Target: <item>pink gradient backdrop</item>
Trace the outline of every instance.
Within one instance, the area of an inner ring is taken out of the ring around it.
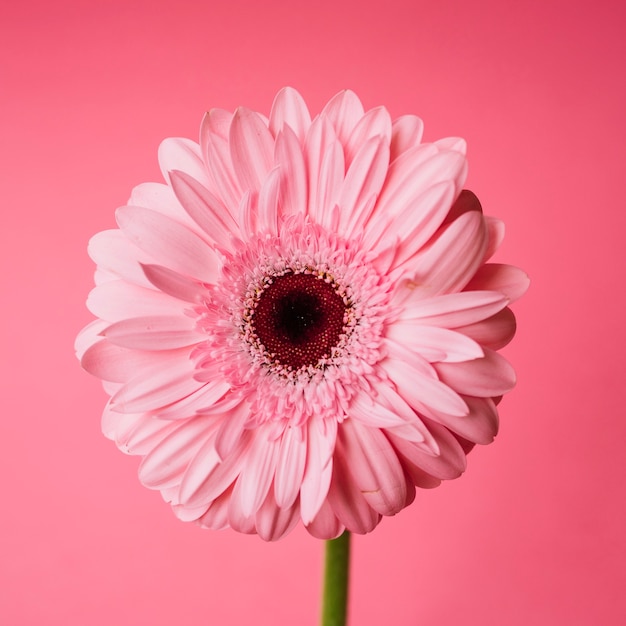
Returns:
[[[0,11],[1,378],[0,459],[2,498],[0,521],[0,623],[10,625],[149,625],[316,624],[322,545],[299,529],[277,545],[231,532],[213,533],[177,521],[158,495],[141,487],[136,477],[137,459],[125,457],[100,435],[99,417],[105,398],[97,382],[79,369],[72,352],[73,335],[91,318],[83,305],[93,279],[85,243],[94,232],[113,226],[113,209],[124,203],[133,184],[159,178],[155,151],[163,136],[195,136],[204,109],[214,106],[233,108],[240,104],[268,112],[274,93],[286,83],[300,89],[314,113],[340,88],[354,88],[367,108],[384,103],[394,116],[418,112],[426,122],[426,139],[457,134],[469,139],[470,187],[478,193],[487,212],[505,219],[508,233],[500,258],[524,267],[534,279],[530,293],[517,306],[519,335],[506,352],[518,370],[519,386],[502,404],[502,430],[494,445],[472,452],[467,475],[434,491],[420,492],[415,505],[354,542],[351,625],[424,624],[481,626],[622,624],[626,610],[625,543],[624,252],[625,39],[623,11],[615,1],[433,2],[221,2],[162,1],[26,2],[18,8],[3,2]]]

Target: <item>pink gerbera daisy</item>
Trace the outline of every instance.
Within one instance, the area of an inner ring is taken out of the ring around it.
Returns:
[[[140,184],[116,215],[119,228],[97,234],[88,249],[98,267],[87,307],[98,318],[80,333],[76,346],[83,368],[103,380],[110,399],[103,416],[103,431],[126,453],[142,456],[139,477],[146,486],[160,491],[179,517],[213,529],[231,528],[270,540],[281,538],[301,520],[312,536],[328,539],[346,530],[365,534],[412,502],[416,486],[428,488],[461,475],[471,446],[491,442],[498,427],[497,401],[514,386],[514,370],[496,351],[512,339],[516,323],[507,305],[527,288],[527,276],[515,267],[486,263],[503,239],[502,222],[483,216],[477,197],[463,188],[467,171],[464,140],[453,138],[422,144],[422,121],[413,115],[393,120],[383,106],[365,112],[357,96],[349,90],[336,95],[313,121],[299,93],[287,87],[277,95],[268,118],[247,109],[209,111],[202,122],[199,145],[187,139],[168,139],[160,146],[159,161],[167,184]]]

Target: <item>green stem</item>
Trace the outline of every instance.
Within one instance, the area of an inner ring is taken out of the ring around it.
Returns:
[[[350,547],[350,533],[346,530],[341,536],[335,539],[326,541],[325,552],[325,563],[321,621],[321,626],[346,626],[347,617]]]

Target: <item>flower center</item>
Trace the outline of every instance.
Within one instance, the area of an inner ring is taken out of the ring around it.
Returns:
[[[345,318],[348,306],[330,277],[291,272],[273,278],[259,295],[251,320],[252,329],[268,354],[281,365],[296,370],[304,366],[316,366],[320,360],[331,357],[333,348],[337,345],[344,330]]]

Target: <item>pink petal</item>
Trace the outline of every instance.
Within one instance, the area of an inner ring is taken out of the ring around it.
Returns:
[[[158,295],[167,295],[169,300],[175,298],[179,308],[181,305],[181,301],[198,304],[208,298],[209,292],[206,286],[202,283],[182,275],[166,267],[154,264],[141,265],[144,273],[152,285],[161,291],[162,293]]]
[[[238,221],[241,232],[245,239],[249,239],[254,238],[258,229],[257,226],[258,213],[256,200],[256,194],[254,197],[251,191],[246,191],[243,195],[240,202],[238,210]]]
[[[477,343],[462,333],[434,326],[423,325],[413,320],[395,321],[389,326],[387,334],[388,338],[416,352],[430,362],[440,361],[451,362],[463,361],[483,357],[483,351]]]
[[[244,426],[250,415],[250,407],[246,402],[242,402],[235,406],[224,414],[215,441],[215,449],[221,460],[226,459],[233,451],[236,447],[244,431]]]
[[[74,348],[76,355],[79,360],[82,360],[84,353],[95,343],[101,341],[101,337],[100,333],[108,326],[108,322],[99,319],[93,321],[85,326],[78,334],[74,343]]]
[[[404,308],[400,315],[401,320],[416,320],[419,324],[455,328],[481,321],[490,317],[504,308],[510,300],[501,293],[494,291],[468,291],[452,294],[447,294],[425,299],[421,299],[421,293],[412,286],[400,285],[393,298],[393,305],[403,304]]]
[[[89,373],[101,379],[113,382],[125,383],[134,377],[138,370],[142,370],[153,363],[155,358],[154,353],[129,349],[114,345],[105,340],[94,344],[85,351],[81,360],[81,366]]]
[[[515,334],[516,330],[516,322],[514,314],[509,308],[506,308],[495,315],[482,321],[473,324],[460,327],[458,330],[483,346],[492,350],[498,350],[505,346],[511,341]]]
[[[243,190],[259,190],[263,180],[273,166],[274,141],[271,134],[262,118],[254,112],[244,108],[239,108],[234,114],[229,133],[230,149],[233,168]]]
[[[413,409],[419,412],[428,414],[428,407],[447,414],[461,416],[466,415],[468,411],[466,404],[458,394],[447,385],[437,379],[432,366],[407,350],[403,352],[398,346],[394,345],[395,356],[386,359],[380,363],[382,367],[396,386],[399,394],[404,398]],[[387,345],[392,346],[388,341]]]
[[[427,454],[418,446],[411,442],[404,440],[393,435],[387,436],[400,456],[402,464],[415,480],[417,485],[422,477],[419,471],[413,474],[413,468],[424,471],[436,479],[447,480],[456,478],[464,472],[466,467],[466,456],[462,448],[454,436],[444,427],[432,422],[428,422],[428,427],[437,442],[440,451],[439,455]]]
[[[352,132],[364,114],[364,109],[359,99],[353,91],[346,90],[339,93],[330,100],[321,112],[320,117],[326,117],[333,125],[336,133],[341,143],[346,145]]]
[[[232,485],[239,474],[244,463],[250,446],[251,436],[243,436],[235,449],[223,462],[215,450],[214,442],[209,439],[199,451],[189,465],[182,480],[180,490],[180,502],[192,508],[210,504],[214,500],[218,498]]]
[[[238,226],[223,203],[197,181],[182,171],[174,170],[171,173],[171,183],[176,196],[186,211],[196,224],[210,237],[211,241],[224,248],[229,248],[232,235],[238,235]]]
[[[334,513],[328,501],[325,500],[317,515],[310,524],[306,526],[308,532],[315,537],[323,540],[336,538],[342,534],[345,528]]]
[[[149,415],[123,415],[114,411],[109,405],[109,416],[117,415],[118,417],[114,432],[114,440],[119,449],[126,454],[139,455],[146,455],[153,449],[165,438],[178,427],[177,423],[163,420],[156,419]],[[108,419],[109,424],[114,420]]]
[[[292,507],[298,495],[304,474],[307,455],[307,430],[304,428],[288,426],[282,435],[274,482],[274,491],[276,503],[280,508],[285,509]]]
[[[381,193],[376,214],[376,219],[383,220],[399,213],[405,208],[406,204],[432,186],[442,182],[453,182],[457,193],[459,193],[465,178],[466,162],[464,155],[454,151],[447,151],[439,152],[434,144],[422,144],[404,153],[390,165],[385,185]]]
[[[328,495],[328,500],[333,512],[340,522],[349,531],[362,534],[368,533],[376,527],[382,516],[370,506],[361,492],[352,475],[349,468],[349,461],[342,452],[338,444],[338,449],[333,463],[334,469]],[[305,525],[309,524],[305,521]]]
[[[151,316],[125,319],[108,326],[101,334],[114,344],[123,347],[140,350],[167,350],[191,345],[206,339],[205,335],[196,331],[196,323],[192,318],[181,316]]]
[[[530,281],[526,273],[514,266],[501,264],[487,264],[480,267],[474,276],[466,286],[466,290],[487,290],[498,291],[504,294],[508,297],[511,303],[521,297],[529,287]]]
[[[329,420],[324,423],[313,417],[308,420],[308,430],[307,437],[308,453],[304,475],[302,481],[300,498],[301,508],[301,515],[304,525],[308,524],[314,519],[327,495],[333,471],[333,456],[337,431],[337,424],[335,420]]]
[[[297,137],[301,144],[303,144],[308,130],[311,124],[311,119],[310,114],[303,98],[296,90],[290,87],[284,87],[277,95],[274,100],[271,110],[269,120],[269,127],[273,136],[277,137],[280,131],[287,125],[291,128]]]
[[[230,388],[229,383],[225,380],[219,378],[206,383],[196,391],[165,407],[152,411],[150,415],[166,420],[176,420],[192,418],[199,414],[209,414],[214,415],[214,413],[206,409],[209,407],[214,407],[224,403],[221,401]]]
[[[394,120],[392,126],[391,148],[390,161],[392,162],[403,153],[410,149],[415,147],[420,144],[424,127],[423,121],[418,117],[414,115],[404,115]]]
[[[488,232],[488,244],[483,261],[485,262],[492,257],[499,248],[504,238],[505,232],[505,224],[500,220],[489,216],[485,216],[485,220]]]
[[[342,210],[341,229],[348,236],[356,229],[360,229],[367,220],[374,205],[371,199],[377,197],[384,182],[389,161],[389,141],[387,137],[381,136],[374,136],[360,147],[349,167],[342,185],[338,200],[338,204]]]
[[[364,144],[374,137],[384,137],[388,146],[391,140],[392,126],[391,119],[386,108],[381,106],[370,110],[361,118],[353,130],[345,147],[345,157],[348,167]]]
[[[141,268],[141,263],[151,263],[155,261],[154,257],[142,250],[129,240],[121,230],[112,230],[102,231],[91,238],[88,245],[88,252],[90,257],[97,265],[100,271],[104,270],[110,272],[117,277],[122,278],[130,282],[147,287],[151,287]]]
[[[471,396],[484,397],[492,397],[501,395],[511,390],[514,386],[516,381],[515,372],[506,359],[494,351],[485,348],[485,357],[462,363],[437,363],[435,367],[443,382],[462,394]]]
[[[139,247],[155,258],[159,259],[160,263],[175,271],[206,282],[214,282],[218,279],[219,264],[214,251],[203,241],[184,226],[154,211],[138,207],[122,207],[116,211],[117,221],[125,235]]]
[[[308,192],[305,163],[301,145],[297,136],[287,125],[277,136],[275,146],[274,163],[280,167],[280,184],[281,212],[283,216],[302,213],[307,201]]]
[[[233,115],[226,111],[218,109],[212,109],[205,116],[202,122],[200,132],[200,138],[203,156],[218,192],[226,207],[237,207],[241,198],[242,190],[232,165],[229,141],[229,131]]]
[[[268,440],[266,430],[260,428],[255,431],[252,444],[246,456],[245,463],[235,485],[232,496],[230,511],[237,510],[239,515],[245,517],[255,515],[267,495],[273,480],[279,452],[279,442]]]
[[[182,302],[156,290],[142,287],[120,280],[100,284],[89,293],[87,300],[87,307],[94,315],[109,322],[116,322],[127,318],[157,315],[182,315],[186,305]]]
[[[210,186],[210,182],[207,169],[203,161],[200,146],[191,140],[184,138],[168,138],[161,142],[158,151],[159,164],[165,181],[169,180],[169,172],[173,170],[180,170],[184,171],[205,186]]]
[[[299,520],[299,508],[297,504],[288,508],[281,508],[277,506],[272,490],[270,490],[264,502],[257,512],[255,518],[255,522],[256,530],[260,538],[266,541],[276,541],[287,535],[297,524]]]
[[[459,152],[465,155],[467,151],[467,145],[466,141],[462,138],[458,137],[447,137],[435,141],[434,144],[441,150],[450,150]]]
[[[143,460],[139,469],[139,478],[145,486],[156,489],[165,488],[179,484],[188,465],[203,444],[210,435],[212,424],[210,418],[200,418],[182,422],[159,443]]]
[[[412,267],[416,270],[413,279],[415,290],[425,297],[430,297],[448,292],[459,291],[466,286],[481,264],[487,244],[486,231],[482,215],[476,212],[470,212],[462,215],[445,229],[432,245],[413,256],[406,268]]]
[[[260,231],[274,236],[278,235],[279,198],[281,183],[281,172],[279,167],[275,167],[268,175],[265,179],[259,193],[258,204],[258,222]]]
[[[213,530],[223,530],[229,528],[228,517],[228,508],[232,487],[221,494],[211,502],[206,511],[198,521],[201,527]]]
[[[339,438],[341,442],[341,452],[360,491],[369,505],[381,515],[393,515],[399,512],[406,504],[407,490],[403,470],[391,445],[379,429],[367,427],[354,420],[345,420],[339,429]]]
[[[153,352],[147,353],[152,355],[152,364],[135,371],[135,376],[128,381],[113,397],[111,401],[115,410],[124,413],[130,413],[156,410],[166,406],[198,390],[204,383],[198,381],[193,378],[195,366],[189,357],[189,351],[186,347],[175,351],[159,353],[158,359]]]
[[[397,251],[393,266],[397,267],[414,257],[435,233],[440,226],[451,204],[454,194],[454,185],[450,182],[444,182],[434,185],[410,202],[405,209],[396,218],[398,223],[404,226],[399,233],[392,233],[397,239]]]
[[[323,117],[319,117],[311,124],[305,143],[305,158],[307,166],[307,176],[309,184],[308,212],[317,223],[324,224],[324,215],[330,212],[337,200],[340,186],[345,174],[345,167],[343,149],[330,122]]]

